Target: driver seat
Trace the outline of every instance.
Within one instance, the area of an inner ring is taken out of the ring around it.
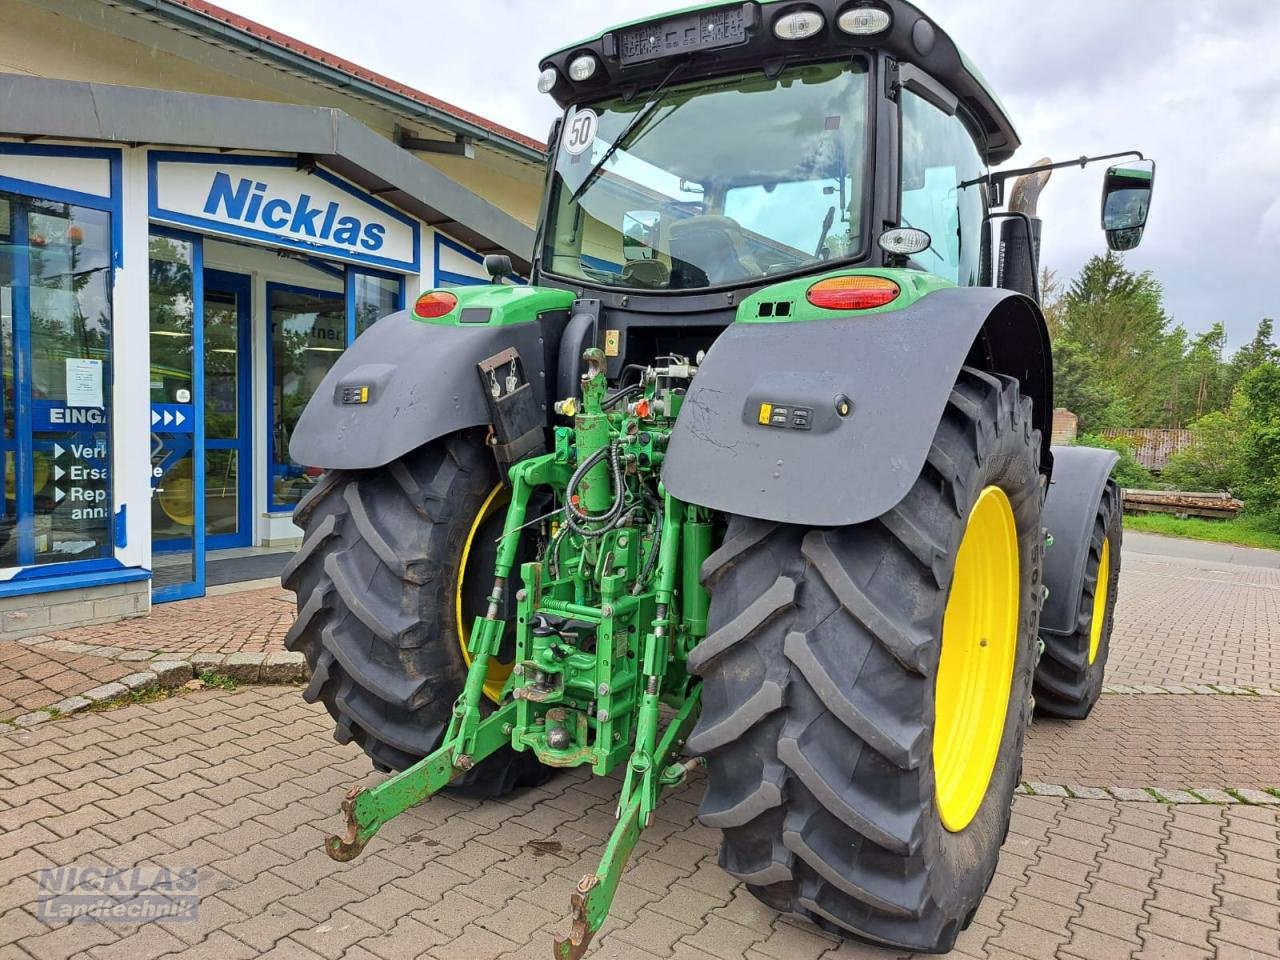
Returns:
[[[672,286],[689,287],[723,284],[758,276],[761,272],[750,253],[741,227],[733,218],[706,214],[673,223],[668,229],[670,252],[673,261]]]

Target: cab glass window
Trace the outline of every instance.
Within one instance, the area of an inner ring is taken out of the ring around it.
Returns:
[[[931,248],[913,257],[916,263],[930,272],[963,286],[979,284],[982,225],[986,210],[985,186],[979,184],[961,188],[959,184],[984,176],[986,169],[979,150],[960,116],[950,116],[916,94],[903,89],[901,96],[902,172],[900,224],[924,230],[931,236]]]

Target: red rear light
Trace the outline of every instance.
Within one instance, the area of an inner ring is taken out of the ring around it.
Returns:
[[[900,292],[898,284],[891,280],[877,276],[855,275],[827,278],[816,283],[807,290],[807,299],[813,306],[833,310],[863,310],[885,305],[897,298]]]
[[[455,295],[442,291],[430,291],[421,295],[414,304],[413,312],[416,317],[423,319],[433,319],[445,316],[457,306],[457,299]]]

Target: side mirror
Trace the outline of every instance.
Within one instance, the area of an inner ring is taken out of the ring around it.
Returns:
[[[627,261],[656,259],[661,216],[658,211],[648,211],[630,211],[625,213],[623,218],[622,243],[624,258]]]
[[[1107,170],[1104,180],[1102,206],[1102,227],[1106,233],[1109,249],[1116,251],[1127,251],[1137,247],[1143,235],[1153,190],[1155,163],[1149,160],[1138,160],[1115,165]]]
[[[503,254],[491,254],[485,256],[483,262],[484,269],[490,277],[493,284],[501,284],[503,280],[514,272],[510,256]]]

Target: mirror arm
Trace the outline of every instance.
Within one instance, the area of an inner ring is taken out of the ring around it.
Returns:
[[[1026,174],[1077,166],[1082,168],[1091,163],[1108,160],[1132,157],[1141,160],[1147,159],[1140,151],[1132,150],[1122,152],[1091,157],[1083,156],[1072,160],[1046,164],[1039,164],[1027,167],[989,173],[988,175],[963,182],[958,185],[960,189],[984,183],[997,183],[1002,185],[1006,180]]]

